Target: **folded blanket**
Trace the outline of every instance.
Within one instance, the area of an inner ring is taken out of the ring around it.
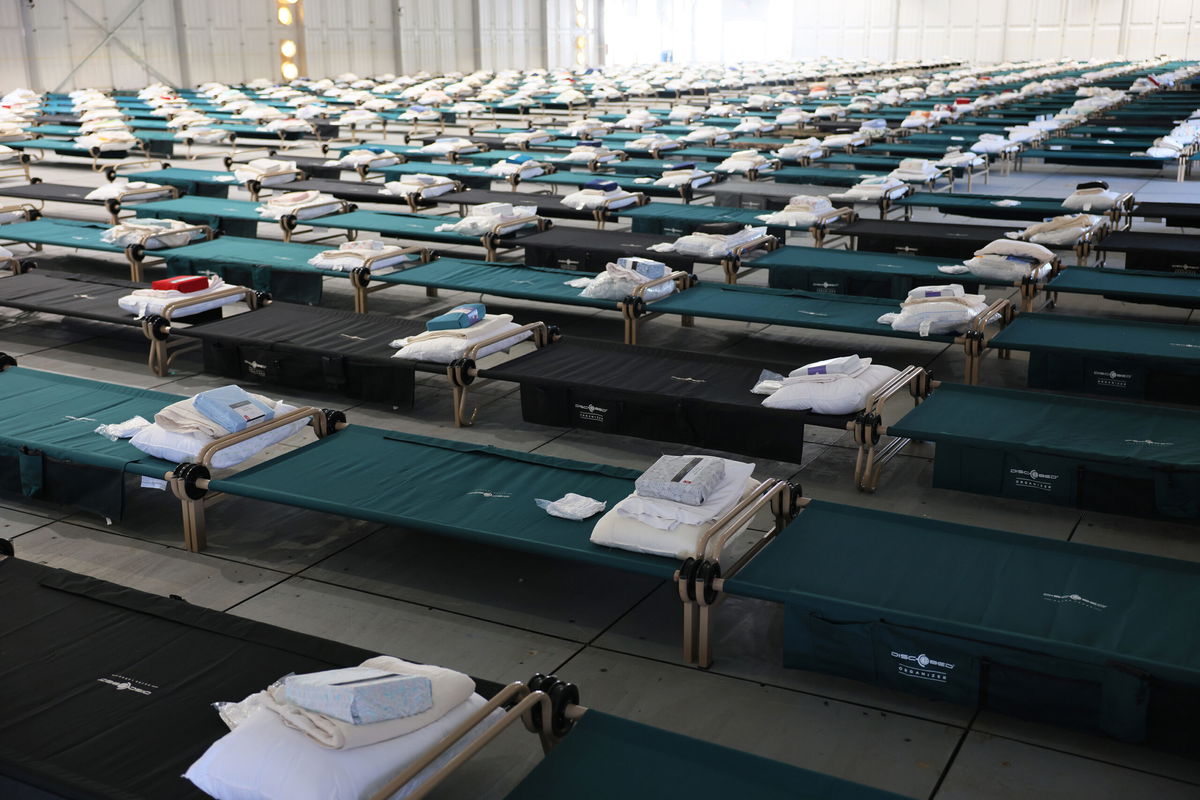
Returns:
[[[257,207],[257,211],[263,218],[279,220],[288,215],[294,215],[299,219],[311,218],[334,213],[342,207],[342,202],[333,196],[316,191],[303,191],[301,192],[289,192],[271,196],[264,204]]]
[[[203,235],[201,231],[191,231],[180,233],[170,233],[174,230],[192,227],[189,223],[172,219],[134,218],[127,219],[103,232],[101,236],[101,241],[123,247],[135,244],[139,244],[148,249],[153,249],[182,246],[190,241]]]
[[[481,235],[494,231],[502,235],[519,229],[536,225],[536,220],[528,221],[528,218],[536,216],[537,206],[513,206],[507,203],[485,203],[474,207],[469,215],[454,223],[443,224],[436,227],[434,231],[461,233],[467,235]],[[517,220],[527,220],[518,224]]]
[[[708,495],[703,503],[694,505],[656,498],[647,498],[635,493],[617,506],[618,513],[658,529],[671,531],[683,524],[702,525],[715,521],[732,509],[740,499],[746,482],[753,474],[756,464],[726,459],[724,467],[724,476]],[[690,458],[699,456],[684,456]]]
[[[432,198],[455,190],[457,186],[453,180],[439,176],[435,176],[423,174],[404,175],[400,181],[390,181],[384,184],[386,193],[395,196],[405,196],[416,195],[422,198]]]
[[[1022,231],[1005,233],[1007,238],[1020,239],[1041,244],[1062,246],[1075,244],[1079,238],[1099,224],[1101,218],[1086,214],[1059,215],[1044,222],[1032,224]]]
[[[369,258],[373,259],[370,265],[372,271],[383,269],[399,263],[419,259],[418,254],[406,251],[404,247],[387,243],[381,240],[367,239],[343,243],[338,249],[323,251],[310,259],[307,263],[316,267],[341,271],[351,270],[364,265],[365,261]]]
[[[186,293],[177,290],[137,289],[117,300],[119,308],[140,318],[152,314],[161,313],[165,306],[177,300],[200,298],[223,289],[229,288],[219,276],[213,276],[208,278],[209,286],[199,291]],[[242,297],[233,296],[199,303],[180,309],[173,314],[174,319],[197,314],[221,306],[242,301]]]
[[[86,199],[99,200],[115,199],[133,191],[137,200],[144,200],[171,194],[171,190],[160,184],[141,181],[132,181],[120,178],[114,181],[94,189],[86,195]]]

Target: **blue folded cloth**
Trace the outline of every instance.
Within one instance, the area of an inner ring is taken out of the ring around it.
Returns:
[[[284,695],[288,703],[356,725],[369,724],[408,717],[427,711],[433,706],[432,685],[428,677],[402,674],[372,668],[355,667],[308,674],[289,676],[284,683]]]
[[[674,163],[668,162],[664,164],[664,171],[671,170],[694,169],[696,168],[696,162],[684,162]]]
[[[274,410],[254,398],[239,386],[231,385],[199,393],[194,397],[193,404],[195,410],[231,433],[240,431],[250,426],[272,419],[274,415]]]
[[[511,156],[505,159],[508,163],[521,164],[533,160],[531,155],[522,154]]]
[[[606,192],[616,190],[618,186],[617,182],[600,179],[596,179],[585,183],[583,188],[587,189],[600,190]]]
[[[427,331],[458,329],[469,327],[483,319],[486,314],[485,305],[481,303],[459,305],[425,323]]]

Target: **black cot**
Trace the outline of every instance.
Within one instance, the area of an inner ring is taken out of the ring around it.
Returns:
[[[0,797],[124,800],[202,800],[206,795],[180,776],[226,729],[211,704],[216,700],[240,700],[288,674],[311,672],[355,665],[377,654],[350,646],[287,630],[0,554],[0,661],[5,667],[0,688]],[[478,693],[489,697],[501,689],[497,684],[476,680]]]

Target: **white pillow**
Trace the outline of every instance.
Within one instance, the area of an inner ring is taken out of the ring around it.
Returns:
[[[790,372],[788,377],[794,377],[806,375],[855,375],[872,363],[870,358],[864,359],[855,354],[846,356],[828,359],[807,364]]]
[[[978,256],[991,254],[1002,255],[1012,255],[1038,259],[1039,263],[1051,262],[1055,257],[1054,253],[1045,247],[1034,243],[1017,240],[1005,239],[997,239],[973,254]]]
[[[920,286],[910,290],[907,294],[907,299],[922,299],[942,297],[961,297],[965,296],[965,291],[963,286],[959,284],[947,284],[949,285],[925,286]]]
[[[201,449],[213,440],[202,436],[167,431],[155,423],[142,429],[130,439],[130,443],[138,449],[148,454],[173,463],[194,462]],[[267,447],[287,439],[308,424],[308,419],[303,419],[242,441],[218,452],[213,457],[212,466],[219,469],[231,467],[251,457]],[[275,407],[276,415],[291,413],[295,408],[280,401]]]
[[[478,695],[474,695],[437,721],[413,733],[375,744],[347,750],[323,748],[301,733],[286,726],[277,715],[263,708],[253,713],[234,730],[217,740],[182,776],[217,800],[358,800],[369,797],[440,741],[487,702]],[[390,798],[394,800],[407,797],[427,779],[498,720],[502,712],[496,711]]]
[[[834,381],[813,382],[807,381],[785,382],[781,388],[763,400],[763,407],[790,410],[810,410],[818,414],[840,415],[852,413],[865,408],[869,396],[898,373],[895,369],[882,365],[871,364],[856,377],[844,377]]]

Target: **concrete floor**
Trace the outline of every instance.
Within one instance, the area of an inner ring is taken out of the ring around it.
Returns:
[[[19,556],[244,616],[416,660],[434,662],[497,681],[526,679],[536,672],[553,673],[580,686],[586,706],[916,798],[991,800],[1200,796],[1200,763],[1099,737],[921,699],[848,680],[781,668],[782,609],[762,602],[732,599],[719,609],[717,662],[706,672],[680,664],[677,602],[668,586],[645,578],[607,576],[604,593],[586,590],[598,570],[381,526],[238,499],[224,499],[209,511],[209,549],[198,556],[183,550],[174,500],[145,489],[120,524],[19,498],[0,498],[0,535],[13,539]],[[876,495],[858,494],[849,480],[854,454],[848,434],[811,428],[801,463],[761,462],[758,474],[798,480],[808,496],[928,517],[1200,561],[1196,528],[932,489],[930,450],[914,448],[888,466]],[[695,449],[522,422],[516,386],[491,383],[476,391],[480,419],[472,429],[454,429],[449,417],[450,395],[442,378],[426,377],[419,384],[416,411],[399,414],[385,407],[267,387],[272,397],[345,409],[351,422],[603,463],[645,468],[660,454]],[[0,348],[30,367],[187,395],[222,382],[202,375],[197,356],[183,357],[165,380],[146,371],[144,339],[131,331],[9,311],[0,314]],[[806,332],[777,327],[701,320],[690,330],[662,319],[645,325],[643,343],[795,363],[852,350],[897,367],[916,362],[951,380],[962,374],[961,352],[937,344]],[[511,731],[438,793],[440,797],[500,798],[541,756],[532,736]],[[489,307],[514,312],[517,321],[557,321],[567,335],[619,339],[622,325],[613,313],[561,311],[546,305],[489,299]],[[975,192],[1062,196],[1087,175],[1032,164],[1024,171],[976,185]],[[1197,324],[1197,313],[1064,295],[1062,313],[1146,317]],[[394,288],[371,299],[376,312],[428,318],[469,296],[453,292],[431,301],[418,289]],[[1144,200],[1197,199],[1196,186],[1131,172],[1110,182]],[[124,261],[50,248],[37,257],[45,268],[125,276]],[[984,361],[985,384],[1023,387],[1024,357],[1016,353],[1010,362]],[[34,169],[46,181],[99,185],[98,174],[53,160]],[[351,307],[344,280],[326,283],[327,306]],[[44,209],[48,215],[99,218],[94,208],[60,205]],[[220,170],[217,159],[202,159],[187,166]],[[714,267],[701,277],[720,279]]]

